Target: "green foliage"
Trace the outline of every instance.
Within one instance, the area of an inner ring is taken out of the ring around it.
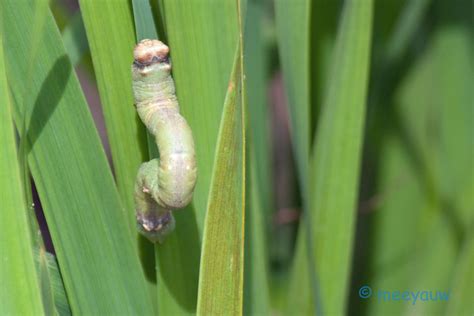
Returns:
[[[0,144],[3,149],[3,153],[0,157],[0,192],[2,219],[0,223],[0,244],[2,251],[2,263],[0,267],[0,278],[2,282],[0,293],[0,299],[1,303],[0,314],[31,314],[42,315],[45,311],[41,296],[41,290],[38,278],[38,272],[35,268],[33,251],[34,247],[33,238],[27,213],[32,211],[26,204],[20,173],[12,117],[12,111],[5,73],[5,65],[3,47],[3,34],[0,34],[0,105]]]
[[[52,237],[72,312],[85,314],[122,312],[147,314],[152,303],[145,287],[145,279],[136,256],[124,213],[105,155],[77,79],[63,48],[60,35],[51,14],[47,13],[41,38],[37,42],[28,36],[35,9],[25,2],[7,2],[2,3],[2,19],[4,23],[5,46],[6,73],[13,98],[15,122],[21,127],[22,113],[32,113],[27,119],[28,162],[34,178]],[[37,51],[39,62],[32,65],[28,64],[30,51]],[[28,90],[24,89],[29,67],[32,69]]]
[[[373,1],[369,0],[255,0],[239,1],[197,0],[80,0],[80,9],[71,13],[62,2],[0,0],[0,144],[3,150],[0,160],[0,314],[11,315],[345,315],[473,315],[474,253],[473,243],[474,207],[473,96],[472,83],[473,32],[471,3],[466,0]],[[131,72],[133,46],[143,38],[158,38],[168,45],[180,111],[191,127],[195,143],[198,178],[192,201],[185,209],[174,212],[176,227],[162,244],[153,245],[137,233],[133,192],[139,164],[159,156],[153,136],[148,135],[133,106]],[[378,291],[450,291],[449,301],[423,302],[383,301],[376,297]],[[109,162],[84,95],[96,83],[98,91],[102,110],[111,154]],[[278,143],[286,141],[284,120],[288,121],[295,173]],[[374,296],[365,300],[357,294],[361,285],[371,286]]]

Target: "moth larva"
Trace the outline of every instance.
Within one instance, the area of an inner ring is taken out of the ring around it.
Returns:
[[[186,206],[191,200],[196,181],[197,173],[193,136],[190,128],[186,121],[179,113],[179,106],[175,93],[175,85],[170,73],[171,69],[168,56],[169,48],[160,41],[144,39],[134,48],[134,60],[132,68],[133,91],[137,112],[149,131],[153,134],[160,153],[160,158],[143,163],[139,169],[135,185],[134,197],[135,201],[137,222],[140,232],[153,242],[162,242],[165,236],[174,229],[175,221],[171,212]]]

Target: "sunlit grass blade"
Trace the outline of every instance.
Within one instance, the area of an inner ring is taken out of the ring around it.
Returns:
[[[175,212],[176,222],[176,229],[169,237],[164,244],[156,247],[156,260],[158,268],[158,290],[159,312],[165,314],[196,313],[197,289],[202,232],[208,199],[219,125],[221,114],[238,38],[237,16],[235,2],[199,1],[163,1],[159,7],[164,10],[157,15],[166,18],[167,39],[173,68],[172,73],[175,81],[181,114],[188,122],[193,132],[198,170],[198,181],[194,192],[192,204],[184,209]],[[222,38],[222,32],[228,35]]]
[[[346,309],[350,272],[359,177],[359,167],[360,163],[369,68],[369,56],[371,39],[372,1],[358,1],[346,0],[344,5],[336,41],[334,61],[325,101],[323,105],[315,139],[315,148],[312,155],[310,212],[314,215],[312,220],[313,234],[312,238],[316,263],[311,269],[315,269],[319,278],[322,304],[319,308],[325,314],[342,315]]]
[[[63,315],[70,314],[68,303],[61,278],[51,278],[47,268],[46,259],[46,253],[36,218],[32,201],[29,171],[26,162],[27,141],[21,142],[19,157],[12,156],[10,150],[16,146],[13,130],[13,120],[4,64],[2,33],[0,37],[0,73],[2,77],[0,88],[1,99],[0,104],[3,104],[4,113],[0,114],[0,118],[5,120],[1,125],[11,137],[11,143],[2,143],[2,148],[6,148],[7,154],[3,157],[12,165],[8,168],[10,175],[0,176],[0,179],[7,180],[14,184],[12,189],[1,189],[8,195],[0,200],[6,201],[6,205],[3,224],[8,225],[8,229],[4,227],[0,228],[2,232],[8,232],[13,228],[17,236],[13,237],[15,241],[10,240],[12,236],[0,239],[9,244],[2,249],[8,249],[1,262],[10,262],[14,263],[20,258],[22,263],[17,268],[23,268],[20,278],[27,283],[15,281],[15,289],[6,286],[2,287],[8,294],[6,298],[2,293],[0,301],[10,303],[4,304],[7,309],[13,306],[19,310],[2,310],[3,314],[24,314],[34,313],[38,306],[37,298],[31,297],[31,292],[41,296],[43,311],[46,315],[58,314]],[[42,7],[36,8],[34,27],[36,33],[32,36],[40,37],[46,17],[47,9],[45,2]],[[22,205],[17,205],[16,220],[13,224],[9,221],[12,209],[8,202],[18,198],[18,193],[21,195]],[[30,244],[22,250],[27,252],[17,257],[13,256],[18,250],[16,246],[26,241]],[[35,273],[32,277],[29,267],[32,253],[35,260]],[[21,137],[26,139],[26,114],[21,126]],[[23,184],[18,176],[19,166],[16,162],[23,163]],[[37,50],[31,51],[32,61],[36,59]],[[32,78],[33,67],[29,66],[28,78]],[[8,271],[9,277],[19,275],[12,271]],[[59,297],[54,296],[61,291],[63,295]],[[38,249],[41,249],[42,256],[38,256]],[[14,192],[17,188],[20,184],[20,192]],[[17,299],[29,299],[25,302],[21,302]],[[52,291],[53,284],[58,291]],[[25,291],[25,293],[18,295],[20,291]],[[1,277],[2,280],[9,279]],[[20,311],[21,307],[25,310]]]
[[[29,238],[31,243],[28,250],[33,252],[34,259],[38,259],[35,250],[41,248],[43,254],[45,253],[42,236],[38,233],[39,229],[34,210],[34,205],[32,199],[29,168],[27,162],[27,151],[29,151],[28,142],[26,141],[28,118],[30,114],[28,110],[30,108],[29,104],[34,100],[27,98],[23,98],[23,113],[21,123],[17,123],[20,133],[20,140],[18,158],[20,169],[22,174],[21,179],[23,202],[24,206],[18,206],[18,222],[24,224],[21,230],[16,231],[19,234],[23,234],[25,238]],[[41,264],[43,261],[35,260],[35,280],[25,279],[31,283],[25,284],[17,283],[17,287],[26,286],[33,286],[32,291],[39,290],[43,308],[43,312],[47,315],[51,315],[56,313],[55,302],[51,288],[51,280],[45,265]],[[33,78],[34,65],[38,57],[38,49],[42,36],[44,24],[47,17],[48,7],[46,1],[40,1],[36,3],[32,29],[34,30],[32,36],[34,40],[31,46],[34,47],[29,53],[29,62],[26,78],[27,83],[25,87],[29,86]],[[6,101],[6,109],[9,113],[4,118],[11,121],[5,123],[5,128],[11,128],[12,120],[11,106],[9,97],[5,93]],[[5,80],[5,89],[6,87],[6,70],[3,64],[3,44],[0,44],[2,68],[1,72]],[[5,288],[6,290],[11,291],[9,295],[15,295],[16,290]],[[21,209],[26,217],[26,223],[21,215]],[[17,223],[13,224],[6,221],[6,223],[15,228]],[[23,96],[27,93],[26,87],[23,89]],[[10,163],[14,164],[15,159],[12,156]],[[26,260],[30,260],[30,254],[26,254]],[[29,232],[23,232],[25,228],[29,229]],[[12,175],[12,181],[16,181],[15,177]],[[13,258],[5,257],[9,261]],[[37,302],[33,302],[33,309]],[[6,300],[12,301],[11,297]],[[13,251],[18,250],[13,247]],[[6,147],[11,144],[5,144]],[[15,170],[13,167],[12,174]],[[29,304],[27,303],[18,303],[21,304]],[[39,289],[35,288],[39,285]]]
[[[146,282],[134,249],[124,213],[107,160],[78,82],[61,42],[61,37],[50,13],[46,15],[44,30],[38,49],[38,62],[33,66],[32,79],[25,96],[24,82],[28,67],[28,57],[31,50],[30,29],[33,17],[33,8],[26,2],[2,1],[2,18],[5,23],[5,34],[7,74],[15,105],[14,118],[17,123],[22,121],[24,99],[34,100],[27,131],[29,146],[29,164],[47,220],[65,285],[72,312],[80,314],[114,314],[125,313],[146,315],[151,313],[151,301],[146,290]]]
[[[372,11],[371,1],[345,1],[344,12],[339,23],[339,34],[336,40],[335,54],[329,80],[327,84],[328,89],[322,109],[315,140],[315,149],[312,156],[309,210],[306,226],[301,226],[298,238],[297,250],[292,268],[292,278],[290,284],[287,311],[306,314],[315,313],[342,313],[346,306],[351,250],[360,159],[368,72]],[[344,192],[344,198],[339,195]]]
[[[163,1],[168,43],[170,49],[173,71],[181,112],[188,122],[193,132],[196,151],[196,159],[198,167],[198,179],[193,198],[193,207],[195,211],[199,237],[202,233],[214,163],[217,138],[224,101],[235,55],[238,37],[238,26],[235,1],[205,1]]]
[[[0,259],[0,278],[2,282],[0,293],[0,315],[43,315],[45,312],[42,301],[38,276],[33,257],[33,239],[31,235],[27,205],[22,190],[20,171],[18,160],[12,114],[6,77],[3,49],[3,31],[0,36],[0,144],[2,151],[0,158],[0,198],[1,202],[0,211],[2,219],[0,223],[0,249],[2,249]]]
[[[80,0],[80,6],[85,26],[98,87],[99,91],[112,155],[115,179],[125,210],[124,216],[127,220],[131,233],[137,240],[135,241],[150,288],[153,293],[156,281],[154,267],[153,247],[143,236],[139,235],[136,229],[135,208],[133,198],[134,183],[139,166],[148,156],[148,149],[145,129],[136,112],[132,95],[131,80],[131,65],[133,61],[133,49],[135,45],[133,18],[130,4],[127,0],[109,1],[102,1]]]
[[[44,29],[44,25],[48,10],[48,3],[45,1],[37,1],[34,5],[34,14],[32,20],[32,37],[31,50],[28,57],[29,62],[27,71],[24,77],[26,83],[23,88],[24,89],[22,93],[25,97],[22,101],[23,112],[21,116],[22,120],[23,121],[15,123],[19,132],[19,157],[25,196],[26,201],[28,204],[33,203],[32,199],[29,167],[27,160],[28,143],[26,135],[26,130],[29,123],[31,105],[33,100],[29,98],[27,87],[29,87],[33,78],[34,65],[36,64],[38,55],[38,50]],[[8,29],[6,25],[4,30]]]
[[[139,166],[147,155],[146,137],[145,130],[138,117],[133,104],[131,84],[131,66],[133,59],[133,50],[135,42],[133,19],[128,0],[108,1],[101,1],[81,0],[80,4],[82,15],[84,21],[103,109],[112,155],[116,181],[121,198],[126,208],[124,216],[128,220],[130,229],[135,235],[136,229],[134,212],[133,191],[136,174]]]
[[[242,84],[242,54],[239,49],[229,84],[225,101],[217,145],[215,163],[204,229],[200,271],[197,311],[198,315],[242,315],[243,303],[243,271],[245,184],[245,133],[243,96],[244,92]]]

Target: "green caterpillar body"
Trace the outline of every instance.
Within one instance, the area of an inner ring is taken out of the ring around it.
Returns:
[[[191,202],[197,176],[194,143],[192,132],[186,121],[179,113],[179,106],[175,93],[174,82],[170,74],[171,68],[168,57],[169,50],[167,46],[158,40],[142,40],[134,49],[134,62],[132,66],[133,91],[137,112],[149,131],[153,134],[160,153],[160,157],[144,163],[140,166],[136,180],[134,196],[136,207],[136,217],[139,230],[152,242],[162,242],[165,236],[174,229],[175,221],[171,212],[184,207]]]

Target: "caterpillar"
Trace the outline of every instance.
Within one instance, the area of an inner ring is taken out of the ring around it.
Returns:
[[[132,66],[132,84],[135,106],[140,118],[150,133],[154,136],[161,157],[143,163],[139,168],[135,184],[134,193],[135,207],[138,230],[152,242],[163,242],[165,236],[172,232],[176,226],[172,211],[183,208],[191,201],[197,177],[194,143],[192,132],[186,121],[179,113],[179,106],[175,91],[175,87],[171,72],[171,67],[169,59],[169,48],[162,41],[145,39],[139,42],[134,49],[134,60]]]

